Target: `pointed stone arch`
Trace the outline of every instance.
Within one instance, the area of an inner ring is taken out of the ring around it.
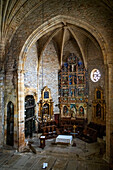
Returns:
[[[19,138],[18,145],[20,151],[21,149],[21,147],[24,146],[24,137],[25,139],[24,130],[24,93],[24,64],[27,52],[34,42],[35,42],[40,38],[46,33],[55,29],[56,28],[58,28],[58,25],[69,23],[82,28],[91,34],[97,41],[100,46],[100,47],[102,51],[103,56],[104,64],[107,64],[107,49],[105,45],[105,42],[100,32],[97,32],[99,31],[95,29],[95,27],[87,23],[80,20],[78,20],[73,17],[66,16],[60,15],[57,16],[47,21],[41,25],[34,31],[31,34],[25,42],[22,48],[19,56],[18,65],[18,102],[18,121],[19,133],[18,140]]]
[[[83,20],[78,20],[73,17],[67,16],[59,15],[45,22],[41,25],[34,31],[32,33],[28,38],[24,44],[22,48],[20,53],[19,58],[18,68],[21,69],[23,68],[24,64],[24,60],[26,57],[27,52],[34,42],[35,42],[45,34],[59,27],[61,27],[61,22],[63,25],[67,23],[69,24],[72,24],[81,28],[82,28],[91,34],[97,41],[100,46],[100,47],[102,51],[103,56],[104,64],[107,64],[107,48],[105,44],[105,41],[100,32],[97,32],[99,31],[95,29],[95,27],[87,23],[82,21]]]

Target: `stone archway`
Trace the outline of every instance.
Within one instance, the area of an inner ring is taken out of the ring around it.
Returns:
[[[63,23],[65,25],[66,23],[71,24],[72,24],[81,28],[82,28],[87,31],[94,37],[95,37],[95,38],[99,44],[100,47],[102,51],[103,56],[104,64],[108,64],[106,63],[107,61],[107,48],[105,44],[104,38],[102,37],[101,33],[96,30],[93,26],[85,22],[82,22],[82,20],[78,20],[73,17],[67,16],[59,15],[51,19],[50,20],[45,22],[34,31],[33,31],[24,44],[20,53],[19,57],[19,61],[18,68],[19,70],[23,70],[24,66],[24,61],[26,57],[26,54],[28,50],[34,42],[35,42],[42,37],[42,36],[60,26],[58,25],[61,23]]]
[[[24,110],[24,75],[24,61],[26,57],[26,54],[28,50],[34,42],[40,38],[46,33],[50,31],[55,29],[59,23],[69,23],[75,25],[82,28],[86,30],[92,35],[93,35],[99,44],[103,55],[104,64],[106,64],[107,51],[106,48],[103,38],[99,32],[92,26],[87,23],[81,22],[83,21],[77,20],[75,21],[73,17],[69,17],[60,15],[58,16],[53,18],[46,22],[42,25],[37,28],[28,38],[24,44],[19,56],[18,71],[18,104],[19,122],[19,150],[24,144],[24,139],[25,137],[23,131],[24,133],[24,118],[23,114]],[[21,129],[20,127],[21,125]]]

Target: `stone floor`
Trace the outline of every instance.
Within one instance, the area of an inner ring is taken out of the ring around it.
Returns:
[[[36,154],[32,153],[32,151],[28,152],[20,153],[16,151],[8,151],[7,149],[0,152],[0,170],[11,170],[15,169],[28,170],[41,170],[43,166],[43,163],[48,163],[48,167],[45,169],[50,170],[109,170],[109,166],[103,158],[104,144],[99,142],[94,143],[90,144],[86,143],[83,141],[79,139],[73,139],[74,142],[76,142],[76,147],[69,145],[68,146],[64,145],[57,144],[55,143],[55,139],[50,139],[46,140],[46,145],[44,149],[39,148],[40,143],[39,138],[35,137],[32,139],[34,143],[32,145],[36,150]]]

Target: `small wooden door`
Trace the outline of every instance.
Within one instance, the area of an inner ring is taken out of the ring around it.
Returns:
[[[7,106],[7,139],[6,144],[12,146],[14,145],[14,106],[12,102],[10,101]]]
[[[59,114],[54,114],[54,118],[57,126],[58,125],[59,127]]]
[[[29,137],[28,136],[32,137],[33,132],[35,132],[35,101],[33,96],[32,95],[28,95],[27,97],[26,95],[25,102],[25,137]]]

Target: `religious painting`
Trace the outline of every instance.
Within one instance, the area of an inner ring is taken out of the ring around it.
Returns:
[[[69,89],[69,96],[71,96],[71,86]]]
[[[63,89],[63,96],[66,97],[68,96],[68,89]]]
[[[63,115],[67,116],[66,115],[68,114],[68,110],[67,106],[64,106],[63,109]]]
[[[74,79],[74,84],[77,84],[77,76],[75,74]]]
[[[101,116],[101,106],[102,105],[98,104],[96,106],[96,117],[100,118]]]
[[[75,95],[75,89],[73,88],[71,88],[71,97],[74,97]]]
[[[46,105],[45,103],[43,107],[44,111],[43,114],[47,114],[48,116],[49,112],[49,104],[47,102]]]
[[[77,88],[75,88],[74,91],[74,96],[78,95],[77,94]]]
[[[61,89],[61,96],[65,97],[64,96],[64,89]]]
[[[75,118],[77,113],[76,105],[74,104],[70,104],[70,107],[71,117]]]
[[[80,106],[79,109],[79,115],[84,116],[84,110],[83,106]]]
[[[49,93],[50,92],[46,91],[44,93],[44,99],[50,98],[49,97]]]
[[[84,83],[84,76],[78,76],[78,83],[80,84]]]
[[[69,85],[72,85],[72,75],[69,75]]]
[[[99,90],[97,90],[96,95],[97,99],[101,99],[101,91]]]
[[[63,77],[62,80],[62,84],[67,85],[68,83],[68,77]]]
[[[83,96],[84,94],[84,88],[78,88],[78,94],[79,96]]]

